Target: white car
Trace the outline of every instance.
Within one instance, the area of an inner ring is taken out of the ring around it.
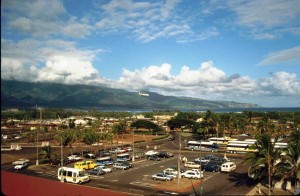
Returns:
[[[227,162],[221,165],[221,172],[230,172],[235,170],[236,168],[236,164],[233,162]]]
[[[134,150],[130,147],[126,147],[127,151],[132,151]]]
[[[124,153],[125,151],[125,150],[121,148],[117,148],[115,149],[111,149],[109,152],[113,154]]]
[[[169,181],[173,180],[173,177],[162,173],[158,173],[153,175],[152,174],[152,179],[156,180],[160,180]]]
[[[184,165],[185,167],[190,168],[194,168],[199,169],[201,165],[194,162],[186,162]]]
[[[199,179],[203,178],[203,173],[198,171],[188,170],[180,175],[183,177],[188,178]]]
[[[172,174],[177,176],[178,175],[178,171],[172,168],[165,168],[167,169],[163,170],[163,173]]]
[[[14,169],[19,170],[26,168],[28,166],[28,162],[23,162],[23,164],[19,164],[15,165]]]
[[[104,143],[100,143],[96,142],[97,143],[93,143],[92,146],[102,146],[103,144]]]
[[[100,168],[106,173],[108,173],[112,172],[112,169],[105,166],[98,166],[94,168]]]
[[[23,159],[19,159],[16,161],[12,162],[12,165],[20,165],[26,162],[27,163],[29,163],[29,159],[21,158]]]
[[[157,155],[159,153],[157,151],[149,150],[151,151],[147,151],[145,154],[146,156]]]
[[[77,161],[82,160],[82,157],[76,155],[72,155],[68,157],[67,156],[68,160],[73,161]]]

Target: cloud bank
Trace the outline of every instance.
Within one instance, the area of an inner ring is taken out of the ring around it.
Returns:
[[[101,70],[97,70],[93,64],[93,60],[97,54],[107,52],[103,49],[93,50],[84,50],[76,48],[75,43],[56,39],[48,41],[46,46],[41,44],[38,40],[32,39],[24,40],[17,42],[1,39],[1,46],[4,50],[1,57],[1,79],[37,82],[50,82],[70,84],[104,85],[115,88],[120,88],[132,91],[138,91],[141,89],[146,89],[158,92],[165,95],[177,95],[215,100],[243,100],[243,97],[254,98],[261,96],[277,97],[294,96],[300,95],[300,82],[297,78],[297,74],[280,71],[272,74],[268,77],[255,80],[247,76],[242,76],[238,74],[228,75],[216,66],[213,61],[202,62],[197,69],[192,69],[187,65],[183,65],[178,74],[172,74],[172,65],[167,63],[160,65],[151,65],[143,67],[140,69],[131,70],[123,68],[121,76],[118,80],[113,80],[107,79],[101,76]],[[29,45],[35,49],[28,51]],[[15,51],[19,54],[15,56]]]

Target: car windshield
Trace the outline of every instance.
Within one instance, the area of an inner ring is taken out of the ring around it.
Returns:
[[[85,176],[84,172],[79,172],[78,175],[78,177],[84,177]]]

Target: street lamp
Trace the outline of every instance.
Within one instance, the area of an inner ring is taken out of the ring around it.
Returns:
[[[133,128],[133,145],[132,158],[132,162],[136,161],[135,160],[134,149],[134,129],[136,128]]]
[[[179,186],[181,175],[180,163],[181,159],[181,135],[179,132],[179,149],[178,164],[178,177],[177,182],[178,186]]]
[[[37,153],[36,165],[39,165],[38,154],[38,139],[39,131],[41,130],[42,116],[42,108],[39,108],[40,114],[40,121],[39,130],[37,130],[37,134],[36,139],[37,150],[36,155]]]

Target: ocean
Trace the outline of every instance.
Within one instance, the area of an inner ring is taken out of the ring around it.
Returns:
[[[214,109],[187,109],[177,110],[176,111],[189,112],[205,112],[208,110],[209,110],[215,113],[229,113],[231,112],[236,113],[240,113],[245,111],[260,112],[300,112],[300,107],[262,107],[260,108],[234,108]],[[115,109],[111,110],[105,109],[103,110],[99,109],[96,111],[103,112],[121,112],[140,113],[156,111],[175,111],[171,109],[170,110],[160,109]]]

